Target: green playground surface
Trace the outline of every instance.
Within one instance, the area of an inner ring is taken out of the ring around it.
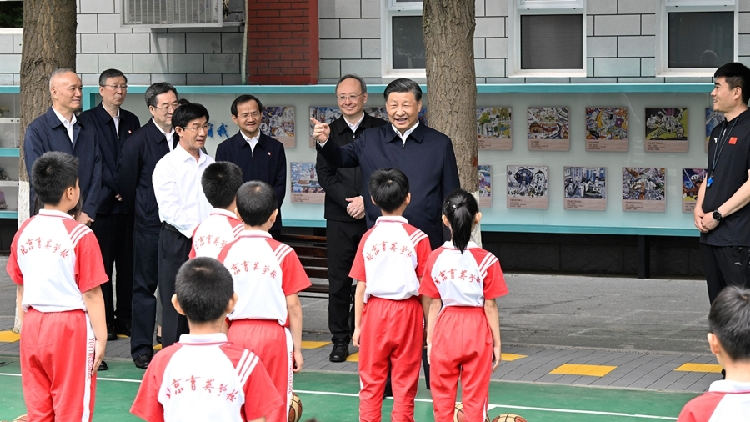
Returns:
[[[506,412],[519,414],[531,422],[593,422],[610,421],[614,422],[675,420],[683,405],[696,394],[541,384],[492,381],[490,388],[490,418]],[[354,374],[323,372],[302,372],[294,377],[294,388],[303,403],[303,420],[314,417],[323,422],[357,421],[359,378]],[[99,374],[97,387],[94,420],[112,422],[139,421],[129,411],[144,371],[135,368],[131,362],[108,360],[109,370]],[[0,368],[0,421],[9,421],[26,412],[23,400],[18,356],[0,356],[0,362],[8,363]],[[415,421],[420,422],[434,422],[430,394],[424,387],[424,381],[420,379],[420,389],[415,406]],[[390,420],[391,400],[386,400],[383,407],[384,421]]]

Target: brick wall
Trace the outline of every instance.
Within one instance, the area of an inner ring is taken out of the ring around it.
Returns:
[[[318,9],[317,0],[247,0],[249,5],[248,30],[248,81],[252,84],[316,84],[318,79]]]

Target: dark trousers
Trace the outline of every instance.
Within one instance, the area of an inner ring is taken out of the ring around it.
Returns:
[[[187,259],[192,245],[192,240],[179,233],[173,226],[164,225],[159,233],[158,260],[158,280],[159,295],[162,305],[162,343],[165,348],[179,341],[180,335],[190,333],[186,317],[178,313],[172,304],[172,300],[175,290],[175,280],[178,270]]]
[[[158,253],[159,237],[158,233],[150,233],[134,230],[133,242],[134,246],[133,286],[132,313],[131,354],[133,359],[143,354],[153,356],[153,345],[156,311],[157,306],[155,294],[158,284]]]
[[[132,317],[133,280],[133,234],[134,230],[132,216],[125,214],[97,214],[94,222],[91,227],[98,240],[103,260],[105,271],[110,281],[102,285],[107,325],[111,326],[115,324],[130,325]],[[117,272],[116,284],[117,310],[114,309],[113,272],[115,265]]]
[[[742,288],[750,288],[750,247],[742,246],[714,246],[701,243],[700,246],[704,272],[707,282],[708,294],[710,303],[712,303],[723,289],[728,286],[736,286]]]
[[[351,308],[353,296],[353,280],[348,276],[360,241],[363,235],[367,230],[366,221],[363,219],[357,222],[344,222],[332,220],[327,220],[326,230],[327,244],[327,257],[329,290],[328,313],[328,326],[334,341],[339,340],[349,341],[353,330],[353,322],[350,322]]]

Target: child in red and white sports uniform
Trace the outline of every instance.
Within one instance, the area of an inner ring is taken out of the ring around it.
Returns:
[[[236,197],[237,191],[242,184],[242,171],[237,165],[227,162],[216,162],[211,164],[204,170],[201,181],[204,195],[213,208],[209,216],[198,225],[192,237],[192,248],[189,254],[190,259],[197,257],[206,257],[217,258],[222,249],[228,244],[235,240],[237,235],[243,230],[243,225],[234,212],[236,208]]]
[[[495,299],[508,293],[498,259],[492,254],[470,241],[472,228],[481,218],[476,199],[466,191],[458,189],[448,196],[443,205],[443,223],[451,230],[452,242],[447,242],[430,255],[419,292],[430,302],[428,318],[427,341],[435,422],[452,421],[457,392],[459,375],[461,379],[463,410],[467,421],[484,421],[487,417],[488,393],[490,377],[501,361],[501,344],[497,304]]]
[[[222,330],[225,318],[238,301],[233,289],[233,280],[227,269],[217,260],[207,257],[200,257],[183,263],[176,277],[175,294],[172,299],[174,307],[189,320],[190,334],[182,334],[179,341],[155,355],[146,372],[130,412],[149,422],[191,421],[266,422],[265,415],[281,404],[281,399],[272,383],[262,362],[252,351],[230,343]]]
[[[353,345],[359,347],[360,402],[359,409],[359,422],[381,422],[383,393],[390,363],[394,403],[392,417],[395,422],[413,421],[414,406],[423,348],[424,310],[417,296],[426,260],[431,250],[427,235],[407,222],[402,215],[410,200],[408,179],[404,173],[397,169],[379,169],[372,174],[368,186],[373,202],[381,209],[383,216],[379,217],[374,226],[362,236],[349,276],[357,281],[355,300],[355,327],[353,335]]]
[[[288,418],[288,407],[291,400],[293,373],[301,370],[303,363],[301,348],[302,326],[302,309],[297,293],[311,285],[299,259],[291,247],[273,239],[267,231],[272,227],[278,213],[276,196],[272,187],[265,182],[251,181],[242,185],[237,193],[237,206],[238,214],[244,223],[244,229],[235,241],[224,248],[218,258],[229,270],[233,277],[235,291],[239,298],[234,310],[228,317],[230,321],[228,337],[231,342],[254,351],[264,364],[284,403],[270,412],[266,419],[270,422],[286,422]]]
[[[725,370],[725,379],[714,381],[710,386],[708,392],[688,402],[680,413],[677,422],[717,422],[721,421],[744,422],[750,421],[750,290],[733,286],[729,286],[722,290],[712,304],[708,317],[709,332],[708,341],[711,351]]]
[[[14,237],[6,270],[17,287],[19,319],[22,323],[20,346],[20,359],[24,397],[30,421],[91,421],[93,417],[96,375],[106,347],[107,331],[103,297],[100,285],[108,281],[97,239],[93,232],[68,214],[79,202],[80,190],[78,186],[78,160],[71,155],[59,152],[47,152],[34,162],[32,169],[32,185],[43,207],[36,216],[25,221]]]

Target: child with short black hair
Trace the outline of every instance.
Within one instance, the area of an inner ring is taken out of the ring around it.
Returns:
[[[145,373],[143,380],[130,412],[148,422],[185,420],[248,421],[264,422],[269,412],[280,404],[281,400],[272,383],[263,364],[253,352],[228,342],[227,336],[221,332],[226,315],[232,311],[238,299],[233,288],[232,276],[222,264],[213,258],[199,257],[188,261],[181,266],[176,277],[175,294],[171,299],[175,308],[189,320],[190,334],[182,334],[179,341],[156,354]]]
[[[297,293],[311,285],[302,265],[292,248],[273,239],[268,231],[273,225],[278,213],[278,203],[274,190],[269,184],[259,181],[251,181],[242,185],[237,193],[237,206],[238,214],[244,224],[244,229],[235,240],[223,249],[218,258],[231,273],[234,281],[234,289],[240,296],[234,310],[228,317],[230,321],[228,337],[234,343],[253,350],[263,362],[283,402],[268,414],[268,422],[287,422],[292,392],[293,373],[301,370],[303,363],[301,348],[302,338],[302,307]]]
[[[38,214],[23,223],[14,237],[6,271],[17,285],[18,317],[22,325],[20,345],[20,361],[24,394],[29,420],[92,420],[96,382],[96,371],[103,359],[107,340],[107,328],[101,285],[108,280],[97,240],[90,228],[77,222],[68,212],[79,204],[80,190],[78,184],[78,159],[63,152],[47,152],[35,161],[32,168],[32,185],[42,204]]]
[[[397,169],[379,169],[372,174],[368,186],[373,202],[380,208],[383,215],[379,217],[374,226],[363,235],[349,276],[358,281],[355,296],[355,326],[352,344],[359,347],[360,403],[360,422],[381,421],[383,394],[390,364],[394,402],[392,417],[394,421],[412,421],[423,347],[424,313],[417,295],[427,258],[431,250],[429,240],[425,233],[409,224],[402,214],[410,202],[409,183],[405,174]]]
[[[192,248],[189,254],[189,258],[204,256],[217,258],[223,247],[233,241],[243,228],[242,222],[235,215],[237,191],[243,182],[242,171],[237,165],[227,162],[214,162],[204,170],[201,181],[204,195],[213,208],[209,216],[198,225],[192,237]]]
[[[739,421],[747,421],[750,414],[750,290],[729,286],[722,290],[712,304],[708,317],[709,332],[707,337],[711,352],[716,356],[718,363],[726,370],[726,378],[712,383],[707,393],[693,399],[685,405],[678,418],[678,422]]]
[[[424,278],[419,290],[429,305],[427,336],[428,354],[434,417],[436,421],[452,420],[460,375],[461,380],[463,409],[466,420],[479,421],[487,419],[488,392],[491,373],[499,366],[501,359],[501,344],[497,304],[495,299],[508,293],[499,261],[494,255],[470,240],[473,228],[481,219],[477,201],[471,194],[462,189],[458,189],[448,195],[443,205],[443,224],[451,230],[452,239],[431,253],[426,266]]]

